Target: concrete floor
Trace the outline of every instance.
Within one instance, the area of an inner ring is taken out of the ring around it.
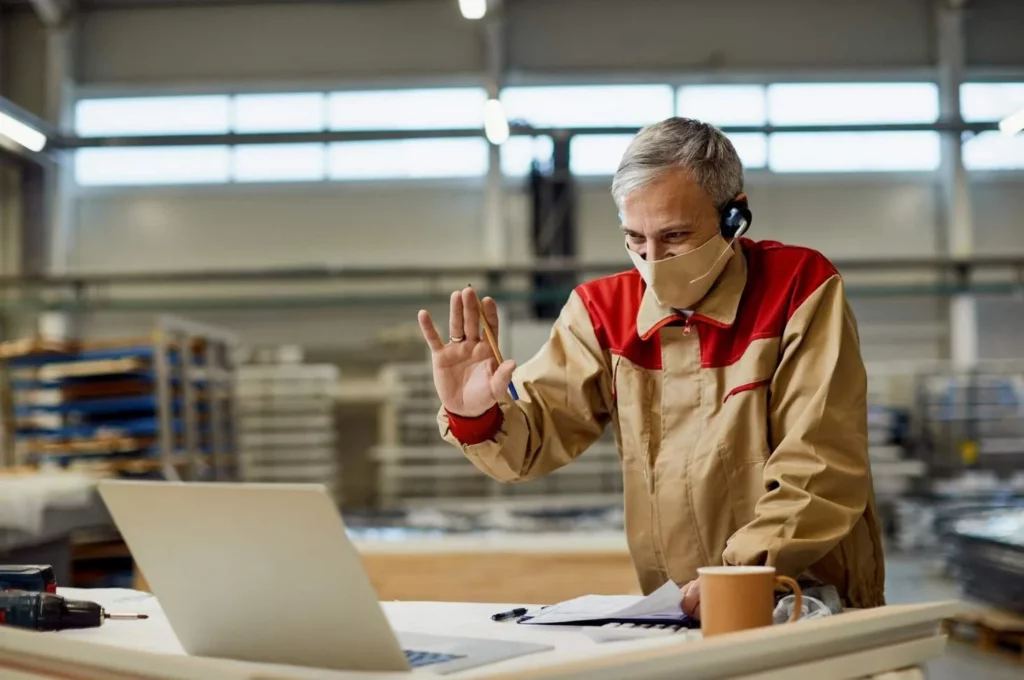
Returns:
[[[886,594],[888,603],[895,604],[954,599],[961,599],[954,583],[941,575],[939,560],[889,553],[887,557],[887,583]],[[978,652],[969,645],[955,641],[949,641],[944,657],[928,664],[928,680],[1021,680],[1024,676],[1024,665],[998,655]]]

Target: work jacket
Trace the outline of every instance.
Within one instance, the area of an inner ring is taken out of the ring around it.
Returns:
[[[867,450],[866,379],[855,321],[845,299],[843,281],[831,263],[815,250],[742,238],[717,282],[688,318],[660,305],[635,269],[576,287],[539,354],[514,371],[519,400],[505,399],[477,419],[439,413],[441,433],[485,473],[506,483],[537,478],[575,460],[611,425],[622,461],[628,543],[643,591],[648,593],[670,579],[679,585],[696,578],[698,567],[709,565],[772,565],[782,574],[836,586],[847,607],[884,605],[884,565]]]

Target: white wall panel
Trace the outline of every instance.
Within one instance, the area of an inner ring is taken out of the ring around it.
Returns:
[[[0,67],[3,73],[3,94],[20,106],[40,117],[45,115],[45,90],[46,38],[44,28],[32,11],[12,11],[5,9],[0,28],[3,32],[3,46],[4,54],[0,54]]]
[[[932,24],[928,0],[862,0],[858,2],[809,0],[722,0],[712,3],[699,0],[545,0],[515,0],[509,4],[510,67],[523,70],[672,69],[716,70],[729,68],[753,71],[787,67],[805,69],[893,66],[914,67],[926,65],[931,57],[929,32]]]
[[[77,247],[71,259],[73,272],[122,272],[277,267],[363,263],[369,265],[459,264],[474,260],[481,248],[482,189],[478,181],[441,186],[410,183],[387,186],[336,183],[301,187],[224,187],[182,190],[163,189],[86,192],[78,201]]]
[[[973,0],[966,5],[965,20],[967,59],[970,66],[995,67],[1014,67],[1020,69],[1024,63],[1024,41],[1021,36],[1024,29],[1024,4],[1018,0]]]
[[[465,73],[482,69],[482,51],[476,25],[462,19],[454,4],[419,0],[394,0],[387,2],[330,3],[284,3],[269,5],[113,9],[85,12],[82,23],[80,79],[86,83],[131,83],[148,85],[172,83],[331,78],[381,78]]]
[[[1024,181],[1018,176],[1001,178],[995,176],[972,181],[972,209],[974,220],[973,225],[975,232],[975,250],[978,254],[999,255],[1024,255]]]

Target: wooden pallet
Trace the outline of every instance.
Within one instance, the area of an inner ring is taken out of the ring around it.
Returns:
[[[995,609],[979,609],[962,613],[943,621],[943,629],[950,638],[971,644],[982,651],[998,653],[1013,657],[1019,662],[1024,663],[1024,618],[1010,613]]]

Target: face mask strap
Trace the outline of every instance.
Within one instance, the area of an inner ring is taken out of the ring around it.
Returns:
[[[729,252],[730,252],[737,237],[735,237],[730,241],[729,241],[726,247],[705,274],[690,281],[689,284],[691,285],[704,279],[711,275],[715,270],[722,259]]]

